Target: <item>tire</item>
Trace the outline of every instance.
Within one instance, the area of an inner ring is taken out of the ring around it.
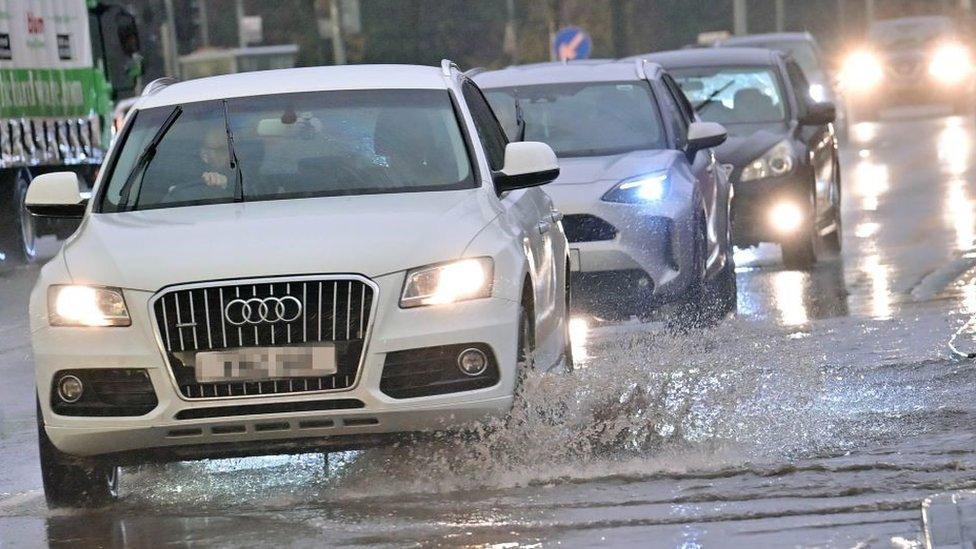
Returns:
[[[522,387],[524,379],[534,367],[533,356],[535,348],[533,322],[532,301],[528,296],[524,296],[522,305],[519,310],[518,327],[515,386],[513,392],[517,404],[522,398]]]
[[[715,320],[719,321],[729,315],[737,312],[737,283],[734,259],[730,251],[726,257],[726,263],[722,270],[708,283],[708,290],[710,309],[707,313],[714,315]]]
[[[832,205],[833,207],[833,223],[836,229],[823,237],[824,250],[834,254],[839,254],[842,252],[843,240],[843,228],[841,207],[842,201],[842,192],[839,179],[835,179],[834,184],[834,192],[837,199],[836,203]],[[839,166],[835,166],[835,174],[840,174]]]
[[[564,336],[565,340],[563,356],[563,370],[567,373],[572,372],[575,368],[575,361],[573,353],[573,347],[571,339],[571,332],[570,325],[572,306],[572,287],[569,276],[570,274],[569,269],[567,269],[565,293],[565,302]]]
[[[818,261],[817,241],[817,236],[812,226],[804,230],[804,233],[790,241],[781,244],[783,262],[784,266],[790,269],[796,269],[803,270],[812,268]]]
[[[47,436],[38,401],[37,408],[37,427],[40,461],[45,498],[49,507],[76,507],[87,508],[104,506],[117,500],[120,472],[120,467],[97,459],[73,457],[57,449]]]
[[[668,330],[674,332],[684,332],[694,329],[705,327],[712,323],[708,310],[708,293],[704,279],[706,266],[707,242],[705,223],[703,214],[699,214],[696,218],[695,225],[698,229],[695,234],[694,249],[692,264],[693,277],[684,295],[666,320]]]
[[[29,174],[24,170],[19,170],[8,180],[0,183],[4,188],[0,188],[0,236],[0,252],[6,255],[7,261],[20,264],[27,264],[35,262],[37,258],[37,228],[34,219],[24,206],[27,191],[30,181]]]

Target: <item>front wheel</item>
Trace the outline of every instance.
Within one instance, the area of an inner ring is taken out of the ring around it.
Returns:
[[[19,170],[8,182],[0,182],[0,186],[6,186],[6,189],[0,188],[0,216],[0,252],[6,255],[8,260],[18,263],[33,263],[37,258],[37,232],[34,218],[27,210],[25,206],[27,190],[30,183],[29,174],[24,170]]]
[[[37,429],[42,480],[47,504],[51,507],[96,507],[109,504],[118,497],[120,470],[118,466],[96,459],[75,457],[62,452],[55,447],[46,434],[40,407],[38,402],[37,407]]]

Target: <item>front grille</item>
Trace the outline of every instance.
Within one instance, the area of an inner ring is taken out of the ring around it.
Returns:
[[[355,383],[369,325],[371,309],[374,297],[372,287],[364,281],[355,279],[304,279],[262,281],[172,290],[161,295],[154,303],[155,318],[171,369],[181,392],[187,398],[237,397],[318,391],[334,391],[348,389]],[[328,341],[335,345],[337,356],[337,373],[329,376],[274,379],[262,381],[238,382],[196,382],[193,364],[195,352],[238,348],[299,345]],[[302,304],[301,313],[294,318],[238,326],[228,321],[223,314],[230,301],[291,296]]]
[[[589,242],[613,240],[617,234],[617,229],[611,224],[599,217],[587,214],[574,214],[572,215],[565,215],[562,222],[568,241],[572,243],[581,242]]]

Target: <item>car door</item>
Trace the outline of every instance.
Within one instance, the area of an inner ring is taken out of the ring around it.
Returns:
[[[520,229],[532,279],[535,305],[537,342],[541,340],[541,335],[552,333],[560,326],[562,310],[559,306],[563,281],[562,260],[566,253],[564,240],[559,232],[551,200],[539,187],[510,191],[500,199],[509,225]],[[471,112],[479,137],[486,151],[490,168],[494,171],[503,169],[505,148],[508,142],[505,133],[480,90],[469,79],[462,82],[462,92]]]
[[[811,159],[815,180],[815,201],[817,220],[830,213],[831,206],[839,203],[839,197],[833,195],[836,190],[832,184],[836,167],[835,158],[836,150],[833,133],[828,124],[816,126],[807,126],[799,125],[796,130],[799,138],[805,143]],[[809,83],[799,65],[794,60],[786,60],[786,72],[797,109],[797,119],[801,119],[807,113],[807,102],[812,100],[809,96]]]
[[[688,163],[697,182],[704,204],[706,220],[708,247],[707,269],[711,272],[720,254],[726,233],[724,226],[725,215],[719,215],[720,192],[718,163],[713,152],[709,149],[697,153]],[[664,90],[664,116],[672,119],[670,125],[675,128],[679,138],[675,145],[683,150],[687,145],[686,139],[690,124],[695,118],[693,110],[678,86],[668,74],[664,74],[661,79]]]

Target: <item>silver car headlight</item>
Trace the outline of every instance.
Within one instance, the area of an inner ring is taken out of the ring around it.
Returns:
[[[775,145],[760,157],[748,164],[743,170],[740,180],[745,182],[772,177],[777,177],[789,174],[794,169],[795,161],[790,143],[784,140]]]
[[[486,257],[480,258],[466,259],[413,269],[407,275],[399,305],[404,308],[452,303],[472,299],[490,297],[493,283],[493,259]]]
[[[628,203],[638,203],[658,201],[665,197],[669,188],[668,173],[664,171],[659,171],[625,179],[603,195],[602,200],[607,202]]]
[[[48,301],[49,323],[53,326],[130,326],[131,322],[122,292],[117,288],[76,285],[51,285],[48,290]]]

